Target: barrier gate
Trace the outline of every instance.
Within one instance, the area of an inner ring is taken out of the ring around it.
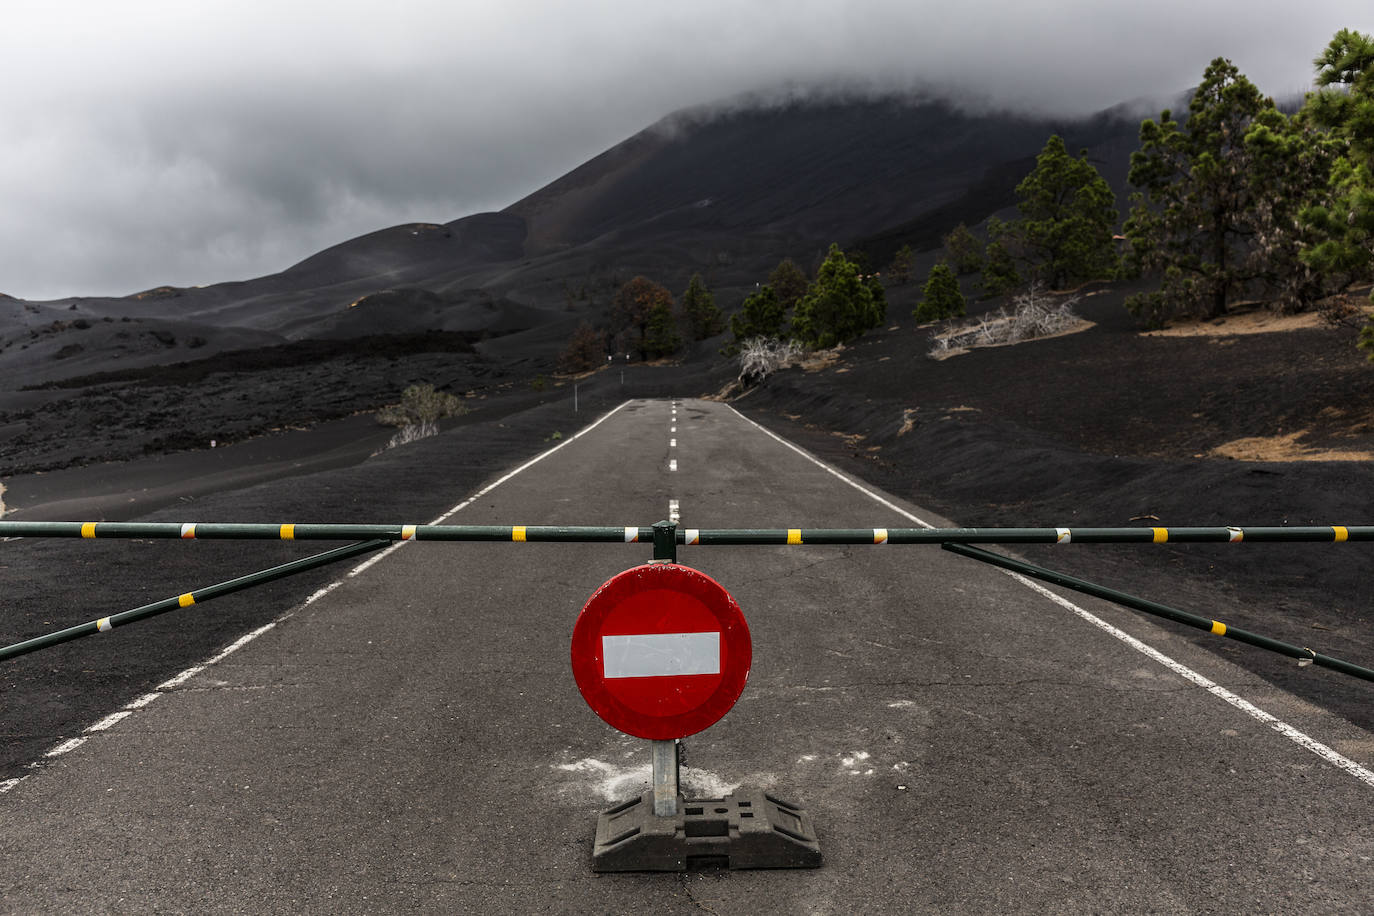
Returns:
[[[679,871],[694,867],[779,868],[820,866],[821,851],[811,819],[804,809],[760,790],[739,789],[724,798],[687,800],[680,795],[678,741],[711,725],[733,706],[747,680],[752,650],[747,625],[732,597],[709,577],[677,562],[677,546],[936,545],[961,556],[1298,660],[1374,683],[1372,669],[983,549],[976,544],[1040,544],[1374,542],[1374,526],[1212,527],[684,529],[667,520],[648,527],[65,522],[0,522],[0,538],[347,540],[347,545],[0,648],[1,662],[408,541],[653,543],[652,560],[608,580],[585,605],[573,633],[572,665],[579,689],[595,712],[619,730],[651,741],[652,789],[600,815],[593,850],[594,871]]]

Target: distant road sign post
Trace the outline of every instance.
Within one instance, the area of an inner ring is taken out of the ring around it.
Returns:
[[[681,871],[695,864],[726,865],[731,868],[814,867],[820,864],[820,850],[806,812],[758,791],[738,791],[724,798],[684,803],[679,795],[677,741],[713,725],[736,703],[748,679],[753,649],[747,623],[735,599],[709,575],[676,563],[676,524],[664,521],[654,526],[654,560],[611,577],[588,600],[574,626],[571,649],[572,671],[581,694],[595,713],[617,730],[652,741],[653,789],[599,816],[592,866],[597,871]]]

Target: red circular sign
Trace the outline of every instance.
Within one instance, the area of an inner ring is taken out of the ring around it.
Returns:
[[[735,599],[711,577],[688,567],[667,563],[641,565],[609,579],[588,600],[574,626],[571,651],[573,673],[582,695],[597,714],[616,729],[641,738],[664,740],[689,736],[715,723],[735,704],[747,680],[753,653],[748,627]]]

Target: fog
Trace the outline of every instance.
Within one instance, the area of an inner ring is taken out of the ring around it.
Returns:
[[[504,2],[220,2],[9,0],[0,44],[0,292],[29,299],[126,294],[155,286],[206,284],[276,272],[324,247],[384,226],[413,221],[445,222],[481,210],[500,209],[676,109],[734,99],[743,93],[923,91],[982,108],[1083,115],[1130,99],[1167,99],[1197,82],[1210,59],[1226,55],[1267,94],[1290,97],[1310,87],[1314,58],[1340,27],[1373,30],[1367,3],[1224,3],[968,2],[958,6],[923,2],[698,2],[691,4]]]

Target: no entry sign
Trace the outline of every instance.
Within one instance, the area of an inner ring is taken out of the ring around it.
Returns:
[[[604,583],[586,603],[574,627],[571,651],[573,673],[583,697],[601,718],[619,730],[638,737],[656,740],[679,738],[699,732],[719,720],[736,702],[748,677],[752,655],[750,635],[742,613],[731,595],[711,577],[685,566],[663,563],[643,565],[623,572]]]

